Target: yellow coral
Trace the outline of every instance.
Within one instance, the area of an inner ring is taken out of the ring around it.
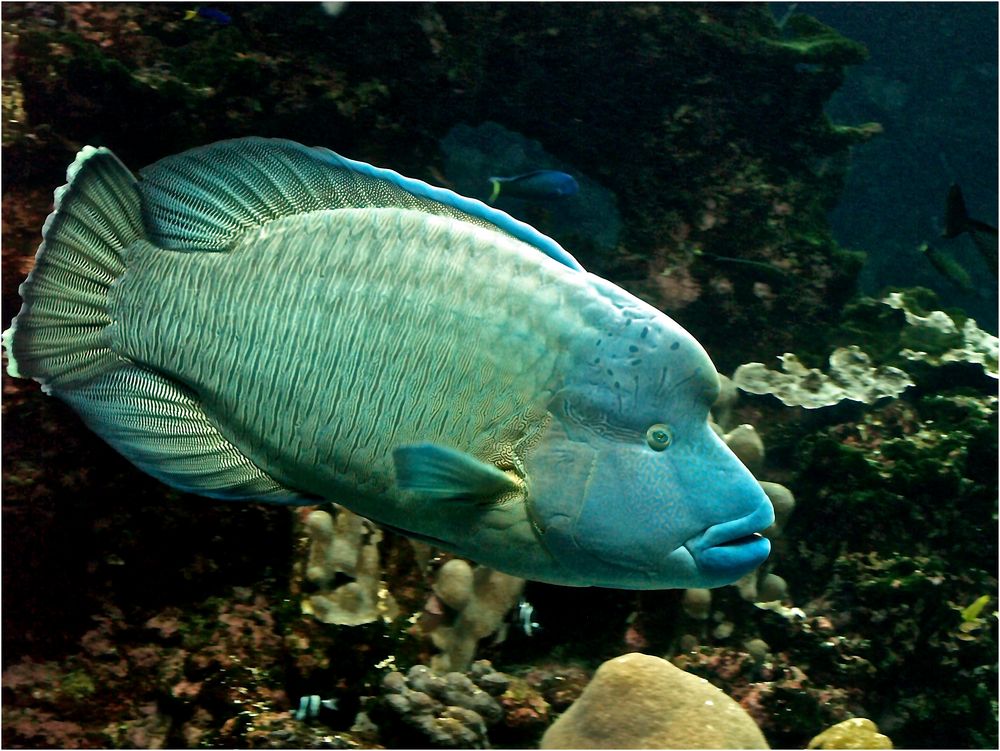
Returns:
[[[827,729],[812,739],[807,746],[808,749],[892,749],[893,745],[888,737],[878,732],[878,728],[871,720],[864,718],[854,718],[839,723]]]

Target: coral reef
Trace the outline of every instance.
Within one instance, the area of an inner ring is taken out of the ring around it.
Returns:
[[[751,640],[740,648],[717,646],[703,646],[683,651],[671,659],[673,664],[724,689],[752,717],[774,748],[800,748],[820,728],[850,717],[855,704],[849,691],[819,685],[801,668],[791,662],[793,658],[786,652],[778,650],[770,643],[759,639]]]
[[[768,748],[766,741],[755,723],[738,704],[705,680],[680,670],[666,660],[639,653],[631,653],[603,663],[581,696],[546,732],[542,739],[541,748]]]
[[[396,671],[388,672],[381,682],[385,693],[383,704],[369,709],[369,713],[377,720],[383,741],[391,740],[394,745],[417,747],[427,744],[439,748],[489,748],[485,728],[500,721],[505,713],[496,698],[506,691],[510,683],[509,677],[494,671],[488,661],[479,661],[472,666],[467,674],[454,671],[439,675],[422,665],[414,665],[406,674]]]
[[[792,590],[812,599],[805,610],[830,613],[855,657],[872,666],[871,671],[851,672],[850,684],[863,692],[868,713],[899,745],[991,745],[996,741],[995,728],[984,727],[981,719],[994,711],[996,663],[996,620],[990,619],[965,639],[960,611],[984,593],[997,591],[996,536],[982,533],[996,525],[997,463],[997,397],[966,394],[926,394],[911,404],[895,402],[853,421],[820,430],[802,442],[797,455],[800,468],[798,492],[814,501],[799,508],[787,525],[787,535],[797,541],[795,550],[787,550],[784,570]],[[926,675],[935,674],[934,687],[927,686]]]
[[[702,341],[722,369],[794,350],[805,368],[820,368],[835,347],[859,346],[877,365],[904,369],[917,385],[900,399],[872,409],[853,403],[814,411],[789,410],[773,399],[724,397],[714,410],[721,434],[756,472],[778,511],[771,561],[754,577],[711,593],[588,591],[526,584],[542,629],[530,635],[513,627],[501,644],[487,644],[485,634],[504,630],[504,606],[476,594],[477,575],[512,602],[523,583],[497,580],[489,571],[440,581],[420,621],[444,653],[434,664],[464,666],[478,649],[511,675],[464,673],[502,711],[471,717],[469,683],[451,678],[463,699],[380,683],[388,665],[430,664],[432,648],[414,623],[429,595],[426,573],[442,560],[358,519],[313,517],[311,534],[288,508],[212,502],[171,492],[137,472],[34,385],[4,379],[4,718],[4,746],[340,748],[431,742],[387,702],[419,691],[442,708],[422,721],[448,742],[534,747],[553,716],[581,696],[595,666],[629,648],[664,654],[740,701],[773,746],[803,746],[823,729],[852,717],[871,717],[901,746],[996,747],[996,601],[971,608],[996,590],[996,342],[922,290],[901,291],[905,311],[873,298],[849,303],[862,257],[836,246],[825,218],[841,187],[848,145],[874,137],[878,127],[843,128],[830,123],[822,108],[864,50],[799,14],[779,28],[764,5],[348,4],[336,15],[315,6],[237,5],[230,25],[183,20],[184,9],[172,4],[16,3],[4,5],[3,302],[5,323],[18,310],[17,286],[30,269],[53,192],[82,144],[110,145],[129,164],[142,165],[192,146],[248,133],[298,139],[441,184],[456,180],[444,142],[456,126],[498,123],[535,160],[540,153],[612,194],[620,230],[590,242],[549,207],[522,207],[589,267],[667,310]],[[357,626],[328,624],[301,612],[302,603],[333,594],[357,621]],[[301,696],[325,701],[316,717],[293,718]]]
[[[288,703],[283,689],[282,646],[267,598],[240,587],[228,598],[207,601],[199,611],[186,614],[175,608],[164,609],[143,623],[132,621],[114,607],[93,619],[95,625],[79,640],[80,651],[60,662],[23,658],[5,669],[2,678],[5,701],[3,740],[5,746],[120,747],[147,747],[195,746],[228,737],[232,743],[240,739],[261,713],[284,711]],[[243,728],[237,733],[233,723]]]
[[[853,288],[861,257],[838,248],[829,231],[825,212],[842,185],[846,148],[879,132],[873,125],[854,128],[832,125],[822,106],[843,80],[844,68],[864,61],[865,49],[801,14],[779,29],[765,6],[698,4],[604,7],[548,6],[514,10],[505,6],[355,6],[330,16],[318,4],[286,12],[265,5],[240,8],[229,25],[185,21],[177,6],[12,5],[4,17],[10,71],[7,100],[19,123],[5,149],[10,177],[57,184],[73,152],[87,140],[111,146],[127,164],[145,164],[196,145],[248,133],[294,138],[432,180],[449,172],[443,140],[455,126],[494,123],[541,145],[559,167],[590,178],[614,195],[622,220],[618,240],[587,241],[588,232],[564,231],[553,211],[533,211],[531,219],[573,248],[585,264],[669,309],[685,304],[683,322],[730,368],[762,351],[781,351],[800,337],[821,335]],[[634,52],[622,60],[606,52],[620,47]],[[329,46],[330,38],[351,39],[351,44]],[[589,85],[579,86],[580,70],[588,71]]]

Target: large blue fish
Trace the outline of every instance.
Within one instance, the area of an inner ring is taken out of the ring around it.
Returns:
[[[108,149],[87,147],[76,158],[45,227],[34,270],[20,289],[25,304],[4,337],[11,375],[33,378],[73,407],[90,427],[138,467],[176,488],[212,497],[294,503],[333,499],[369,518],[511,574],[556,583],[634,588],[707,587],[730,583],[765,560],[770,546],[758,533],[771,524],[774,511],[759,485],[710,428],[706,418],[719,389],[716,371],[701,345],[665,314],[584,269],[553,240],[480,202],[316,148],[285,141],[248,138],[210,145],[162,160],[133,176]]]

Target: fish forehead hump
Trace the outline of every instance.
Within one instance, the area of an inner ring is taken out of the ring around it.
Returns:
[[[546,400],[564,371],[569,335],[582,327],[580,298],[588,298],[587,277],[545,256],[533,247],[489,229],[405,209],[341,209],[334,212],[319,211],[270,222],[223,253],[170,253],[139,246],[131,253],[114,295],[117,347],[135,359],[194,388],[226,436],[274,476],[323,495],[332,487],[357,487],[377,495],[392,489],[391,448],[413,442],[441,442],[486,458],[508,453],[544,420]]]
[[[592,293],[585,298],[581,329],[576,339],[574,366],[569,378],[576,389],[584,392],[587,399],[604,410],[606,419],[634,422],[644,430],[650,424],[670,419],[703,422],[707,416],[708,408],[718,396],[719,384],[717,372],[708,354],[696,339],[675,321],[656,308],[603,278],[587,273]]]

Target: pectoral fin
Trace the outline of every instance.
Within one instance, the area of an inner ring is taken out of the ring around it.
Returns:
[[[517,489],[518,485],[511,477],[493,465],[483,462],[467,453],[436,444],[417,444],[397,448],[393,454],[398,485],[402,490],[411,491],[430,499],[460,499],[475,503],[487,503],[500,495]]]

